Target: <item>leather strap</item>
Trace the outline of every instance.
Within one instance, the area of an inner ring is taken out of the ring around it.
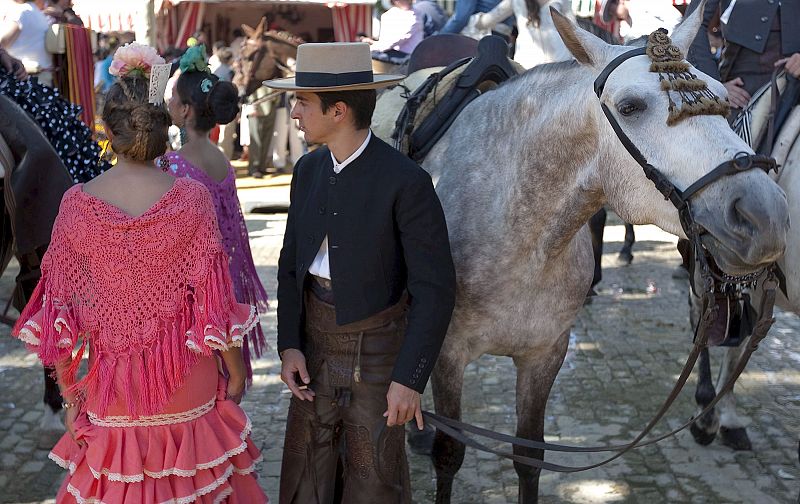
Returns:
[[[699,325],[694,346],[673,389],[654,417],[634,440],[625,444],[594,447],[580,447],[530,440],[494,432],[486,429],[424,411],[425,420],[438,429],[460,442],[476,449],[497,455],[527,466],[559,472],[577,472],[592,469],[613,461],[632,449],[650,445],[672,436],[689,426],[698,418],[710,411],[732,388],[757,348],[774,322],[773,311],[777,283],[772,275],[765,282],[765,294],[762,300],[759,320],[755,325],[747,346],[726,383],[704,410],[676,429],[652,439],[641,442],[660,420],[675,400],[690,375],[700,351],[707,345],[707,330],[713,319],[709,308]],[[490,448],[464,434],[464,431],[489,439],[527,448],[552,451],[579,453],[617,452],[612,456],[596,463],[584,466],[568,466],[546,462],[537,458],[528,457]]]

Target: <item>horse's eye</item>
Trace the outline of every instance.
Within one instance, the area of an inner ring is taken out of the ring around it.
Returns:
[[[638,111],[643,111],[647,108],[645,103],[641,100],[637,99],[630,99],[622,101],[617,107],[618,111],[621,115],[628,117],[632,115]]]

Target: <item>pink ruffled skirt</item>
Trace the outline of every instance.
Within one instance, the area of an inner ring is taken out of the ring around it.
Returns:
[[[249,418],[237,404],[225,398],[225,381],[218,374],[214,358],[202,358],[162,414],[135,419],[112,412],[103,418],[93,414],[90,401],[88,414],[81,415],[76,424],[76,436],[87,443],[82,448],[66,433],[50,453],[50,458],[69,472],[57,496],[58,503],[127,504],[242,503],[255,504],[269,502],[255,479],[256,464],[261,461],[261,454],[250,438],[251,424]]]

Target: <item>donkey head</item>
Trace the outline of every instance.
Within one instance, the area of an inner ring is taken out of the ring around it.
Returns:
[[[284,76],[288,70],[289,58],[296,58],[297,46],[304,41],[299,38],[285,32],[267,31],[267,18],[265,16],[255,28],[245,25],[241,26],[247,38],[243,43],[241,51],[241,67],[236,77],[236,83],[246,96],[251,94],[260,87],[263,81]]]
[[[726,96],[725,87],[682,61],[699,28],[703,5],[675,29],[665,48],[675,56],[672,69],[680,73],[661,75],[652,51],[613,63],[598,100],[591,89],[585,90],[592,95],[590,113],[594,116],[599,134],[599,149],[596,169],[602,190],[608,202],[623,219],[633,223],[655,223],[664,230],[683,236],[678,210],[658,192],[610,125],[613,120],[651,165],[657,168],[678,190],[683,191],[722,163],[728,162],[742,152],[752,154],[752,149],[731,130],[722,114]],[[783,254],[788,226],[788,209],[785,194],[763,170],[753,169],[718,178],[690,198],[690,209],[695,221],[708,231],[703,236],[703,243],[723,270],[731,274],[747,273],[775,260]],[[557,12],[552,12],[554,21],[564,42],[579,63],[590,68],[594,77],[599,76],[614,59],[632,49],[608,44],[574,25]],[[703,103],[713,105],[703,109],[698,98],[700,94],[708,98]],[[606,117],[600,104],[607,108],[611,118]],[[707,87],[692,76],[705,80]]]

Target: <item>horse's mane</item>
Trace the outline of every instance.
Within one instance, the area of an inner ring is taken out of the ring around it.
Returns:
[[[577,68],[581,65],[574,59],[565,61],[546,63],[535,66],[521,73],[514,76],[501,84],[495,89],[499,89],[511,85],[515,85],[518,81],[523,79],[527,80],[533,78],[537,79],[551,77],[561,76],[565,71]]]

